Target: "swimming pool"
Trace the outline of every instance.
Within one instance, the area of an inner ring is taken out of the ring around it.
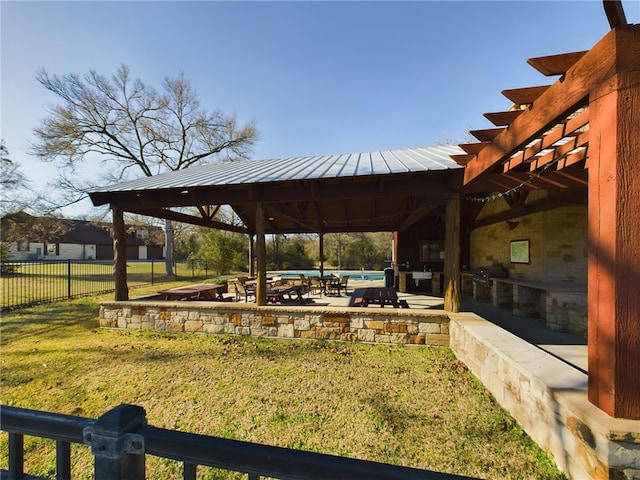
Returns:
[[[341,277],[347,275],[352,279],[367,280],[384,280],[384,271],[364,270],[336,270],[324,269],[324,275],[337,275]],[[283,278],[292,278],[294,277],[299,278],[300,274],[310,277],[316,277],[320,274],[318,270],[277,270],[267,272],[271,275],[282,275]]]

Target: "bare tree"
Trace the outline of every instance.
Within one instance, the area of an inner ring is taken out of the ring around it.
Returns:
[[[31,196],[27,193],[28,181],[22,172],[19,164],[9,158],[9,151],[3,139],[0,139],[0,215],[3,216],[16,213],[26,208],[31,202]]]
[[[86,190],[94,185],[88,182],[80,183],[78,179],[86,175],[79,173],[80,166],[90,162],[100,162],[101,183],[122,181],[140,174],[151,176],[161,172],[179,170],[198,164],[217,161],[230,161],[246,157],[259,135],[253,122],[239,127],[234,116],[228,116],[217,110],[210,111],[201,107],[198,95],[182,72],[174,78],[164,78],[161,93],[138,79],[131,78],[129,67],[122,64],[113,76],[107,77],[92,71],[83,76],[75,74],[52,75],[42,69],[35,78],[48,90],[55,94],[62,102],[50,108],[48,116],[34,132],[37,140],[32,149],[33,153],[43,160],[58,163],[60,174],[56,184],[67,192],[67,205],[84,199]],[[167,237],[167,274],[171,274],[171,222],[167,221],[165,226]]]

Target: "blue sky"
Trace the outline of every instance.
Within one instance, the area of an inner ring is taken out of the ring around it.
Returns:
[[[85,73],[92,69],[111,75],[122,62],[129,66],[134,76],[159,87],[163,78],[183,71],[200,95],[203,106],[236,115],[239,121],[255,120],[262,138],[254,148],[253,158],[260,159],[426,146],[447,141],[466,141],[468,130],[492,127],[482,114],[506,109],[510,102],[499,92],[504,89],[552,83],[525,63],[528,58],[591,48],[610,30],[601,1],[529,1],[293,2],[248,2],[90,1],[1,1],[1,132],[13,160],[20,162],[35,188],[41,188],[54,175],[50,165],[44,165],[26,154],[33,130],[46,114],[46,106],[57,100],[34,79],[39,67],[56,74]],[[623,1],[628,23],[640,23],[640,1]],[[91,176],[92,166],[84,173]]]

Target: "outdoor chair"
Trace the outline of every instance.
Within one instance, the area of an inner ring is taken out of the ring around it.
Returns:
[[[236,296],[236,302],[240,301],[240,299],[243,295],[245,298],[245,302],[249,302],[251,296],[254,300],[256,296],[256,291],[255,287],[246,286],[242,283],[238,281],[234,281]]]
[[[327,286],[327,294],[330,295],[336,294],[339,296],[341,295],[341,291],[344,290],[345,295],[348,295],[347,289],[347,285],[349,277],[349,275],[346,275],[340,278],[336,277],[335,279],[330,280]]]
[[[308,277],[309,283],[309,289],[310,293],[314,294],[318,293],[322,294],[323,290],[323,285],[318,277],[310,277],[309,279]]]
[[[304,275],[305,274],[300,274],[300,284],[303,288],[303,293],[309,293],[311,290],[311,280]]]

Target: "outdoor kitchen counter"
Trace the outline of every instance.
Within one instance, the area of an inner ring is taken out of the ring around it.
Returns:
[[[488,286],[481,283],[473,282],[471,275],[465,272],[462,277],[463,283],[462,290],[464,294],[472,294],[475,299],[489,299],[494,307],[510,309],[514,317],[537,317],[545,319],[546,326],[552,330],[568,332],[585,337],[587,333],[587,285],[569,282],[540,282],[506,277],[492,278]]]

